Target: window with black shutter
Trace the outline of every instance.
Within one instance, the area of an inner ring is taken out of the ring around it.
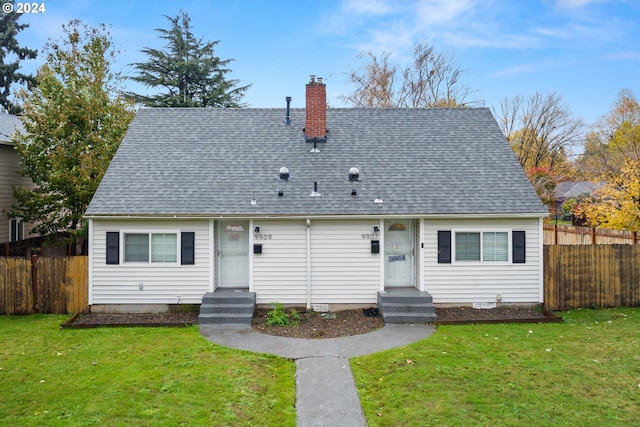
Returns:
[[[193,265],[195,262],[194,256],[195,248],[195,232],[181,232],[181,265]]]
[[[438,231],[438,263],[451,263],[451,231]]]
[[[526,263],[526,246],[525,231],[512,231],[512,257],[513,263]]]
[[[106,232],[106,264],[119,264],[119,232]]]

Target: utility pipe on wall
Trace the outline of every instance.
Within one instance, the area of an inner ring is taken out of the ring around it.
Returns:
[[[306,241],[307,257],[306,264],[307,270],[307,274],[306,281],[307,279],[306,306],[307,310],[311,310],[311,232],[310,227],[311,223],[310,219],[306,219]]]

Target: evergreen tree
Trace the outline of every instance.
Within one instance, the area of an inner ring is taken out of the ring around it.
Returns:
[[[232,71],[226,68],[232,59],[222,60],[214,54],[214,48],[220,41],[205,42],[201,39],[197,39],[191,31],[190,18],[186,12],[182,11],[180,15],[173,17],[165,16],[171,23],[170,29],[156,29],[160,34],[159,38],[166,40],[167,44],[164,51],[147,47],[142,50],[150,59],[146,62],[132,64],[138,72],[137,76],[129,77],[133,80],[153,89],[161,88],[165,90],[158,94],[149,96],[131,93],[136,100],[146,106],[155,107],[242,107],[241,100],[249,86],[237,87],[238,80],[230,80],[225,76]]]
[[[20,61],[27,59],[34,59],[37,54],[37,50],[20,47],[16,38],[17,34],[24,29],[30,26],[27,24],[18,24],[17,22],[21,15],[16,13],[15,10],[10,13],[0,12],[0,109],[4,109],[13,114],[18,114],[21,110],[20,106],[11,101],[9,97],[11,94],[11,86],[15,83],[22,84],[33,85],[35,81],[33,76],[18,72]],[[15,56],[14,62],[6,62],[11,60],[11,56]],[[2,2],[14,4],[14,0]]]
[[[122,78],[110,71],[115,53],[111,45],[111,39],[103,24],[96,28],[85,25],[73,19],[69,24],[63,26],[64,34],[60,40],[48,42],[45,48],[47,62],[37,71],[37,87],[30,91],[22,90],[17,95],[24,103],[24,133],[15,135],[13,139],[15,149],[22,161],[22,173],[31,178],[35,187],[16,187],[14,191],[17,201],[9,215],[35,224],[34,232],[44,236],[67,231],[77,236],[83,236],[82,219],[85,211],[123,137],[134,114],[133,105],[117,94]]]

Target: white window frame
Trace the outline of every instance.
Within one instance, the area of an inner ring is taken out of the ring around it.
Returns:
[[[133,229],[129,230],[120,230],[120,265],[127,266],[144,266],[148,265],[159,266],[166,266],[170,267],[180,265],[180,252],[181,234],[180,230],[136,230]],[[176,236],[176,261],[170,261],[166,262],[162,261],[152,261],[153,257],[152,246],[152,236],[159,234],[167,235],[168,234]],[[144,234],[148,235],[148,254],[149,256],[147,261],[125,261],[125,254],[126,250],[125,243],[125,236],[130,234]]]
[[[452,229],[451,256],[452,260],[452,264],[457,263],[467,265],[506,265],[512,263],[512,229],[491,229],[465,228],[463,229]],[[484,261],[484,233],[507,233],[507,261]],[[480,260],[458,260],[456,255],[457,253],[457,233],[480,233]]]

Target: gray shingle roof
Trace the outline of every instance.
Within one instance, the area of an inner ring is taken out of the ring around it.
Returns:
[[[0,112],[0,144],[10,144],[11,139],[15,131],[15,130],[22,131],[23,127],[20,118],[17,116],[4,113]]]
[[[87,215],[255,215],[482,214],[545,214],[545,210],[488,109],[331,109],[327,111],[328,143],[319,145],[320,153],[309,153],[312,146],[304,141],[304,109],[291,109],[291,126],[284,126],[284,109],[167,109],[139,109],[87,211]],[[349,182],[348,172],[353,165],[360,169],[360,182]],[[286,182],[279,180],[278,173],[282,166],[289,168],[292,180]],[[315,181],[322,197],[310,197]],[[378,195],[385,203],[373,203]],[[357,190],[357,196],[351,196],[352,188]],[[256,204],[250,204],[254,193]]]
[[[556,188],[556,196],[558,199],[563,201],[568,199],[577,197],[585,194],[589,195],[597,188],[601,187],[601,184],[598,184],[587,181],[574,182],[572,181],[566,181],[558,184]]]

